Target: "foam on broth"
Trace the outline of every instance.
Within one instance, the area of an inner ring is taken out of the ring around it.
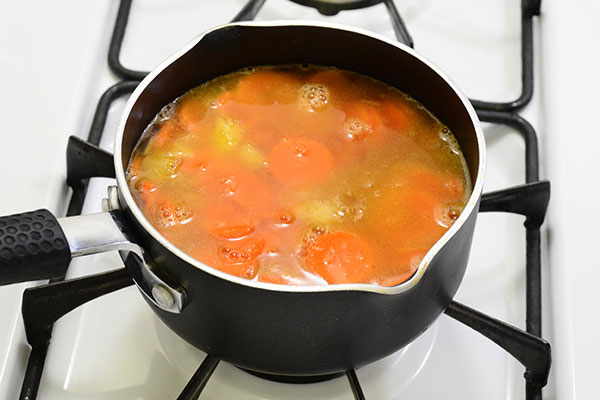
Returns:
[[[302,285],[312,284],[367,283],[392,286],[408,279],[415,271],[424,255],[457,219],[471,194],[470,176],[458,142],[448,128],[420,104],[407,95],[376,80],[351,72],[327,67],[290,65],[249,68],[217,78],[189,91],[161,110],[146,129],[132,155],[127,172],[128,183],[138,205],[155,228],[176,246],[205,264],[240,277],[272,283]]]

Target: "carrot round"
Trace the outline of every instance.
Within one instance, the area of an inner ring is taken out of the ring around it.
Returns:
[[[320,71],[313,74],[307,79],[307,83],[318,84],[323,85],[328,88],[330,92],[339,93],[343,93],[351,88],[352,86],[348,79],[347,75],[340,70],[334,69],[326,69],[321,71]]]
[[[205,241],[198,243],[190,253],[195,258],[199,260],[203,263],[226,273],[248,279],[253,279],[259,271],[259,267],[257,258],[261,253],[264,247],[264,243],[261,237],[251,237],[238,240],[226,240],[220,239],[216,241]]]
[[[371,221],[378,234],[386,238],[394,238],[398,246],[432,246],[447,229],[439,225],[436,220],[435,215],[437,209],[444,203],[432,193],[416,188],[401,187],[394,190],[390,190],[385,193],[374,202],[372,210]]]
[[[315,184],[324,181],[329,175],[334,166],[334,159],[326,146],[315,140],[304,137],[299,137],[282,141],[273,148],[270,155],[270,165],[271,171],[276,178],[283,183],[300,184]]]
[[[300,81],[292,75],[284,72],[264,70],[257,70],[251,74],[242,78],[236,88],[232,91],[232,95],[229,99],[225,98],[219,99],[222,104],[228,100],[232,100],[238,103],[257,105],[266,105],[275,103],[288,104],[295,102],[298,96],[298,90],[301,85]]]
[[[306,265],[310,272],[317,274],[331,284],[354,282],[363,282],[370,272],[373,267],[373,256],[371,248],[367,242],[357,235],[344,232],[336,232],[319,235],[306,251]]]
[[[199,123],[204,119],[206,112],[207,108],[202,99],[195,97],[191,97],[193,98],[188,98],[178,106],[177,113],[180,120],[189,128]]]
[[[392,184],[421,190],[429,193],[440,199],[448,201],[455,201],[460,199],[464,196],[465,186],[464,181],[457,177],[448,174],[437,172],[431,169],[422,166],[408,165],[400,168],[399,173],[397,170],[391,181]]]
[[[205,223],[209,231],[222,238],[229,239],[238,239],[250,235],[255,229],[255,222],[248,212],[229,202],[223,202],[218,204],[214,204],[209,207],[211,211],[209,215],[205,218]]]
[[[233,265],[239,265],[248,263],[254,261],[263,251],[265,244],[264,239],[258,237],[250,238],[238,241],[232,241],[221,246],[218,251],[218,256],[223,263]]]
[[[244,171],[237,168],[229,167],[221,167],[217,165],[208,166],[205,182],[204,183],[209,195],[232,200],[243,208],[250,210],[261,215],[272,211],[272,207],[275,197],[272,186],[264,177],[257,173]]]
[[[373,130],[375,130],[381,127],[383,123],[383,118],[377,105],[369,102],[363,101],[358,101],[350,104],[345,107],[346,120],[352,119],[356,119],[366,124]]]
[[[180,130],[177,125],[173,122],[169,120],[162,123],[159,129],[154,135],[151,140],[150,144],[152,152],[156,153],[157,152],[164,151],[165,148],[172,143],[173,139],[175,139],[180,132]]]
[[[382,286],[395,286],[409,279],[414,274],[423,258],[429,248],[423,247],[421,248],[408,248],[392,249],[386,256],[389,258],[386,260],[387,264],[385,269],[381,268],[375,281]]]
[[[387,126],[397,131],[402,132],[406,130],[415,120],[414,111],[411,111],[409,107],[403,102],[398,99],[389,98],[383,101],[380,108],[384,117]]]
[[[291,283],[290,282],[288,278],[287,280],[286,277],[281,275],[258,275],[258,276],[257,280],[261,282],[277,284],[283,285],[287,285]]]

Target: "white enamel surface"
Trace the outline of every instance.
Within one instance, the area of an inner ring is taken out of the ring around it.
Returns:
[[[547,107],[546,122],[548,137],[546,150],[553,158],[547,160],[548,173],[553,185],[553,197],[549,213],[549,265],[553,310],[556,314],[556,322],[552,327],[556,343],[554,353],[554,374],[557,385],[557,399],[588,399],[600,397],[600,381],[595,373],[600,356],[600,323],[595,310],[599,303],[598,286],[600,275],[600,262],[596,253],[598,236],[600,197],[598,173],[598,150],[600,139],[597,119],[600,88],[600,53],[594,43],[600,35],[600,27],[597,22],[600,15],[600,3],[593,0],[579,0],[574,8],[562,1],[548,0],[546,5],[557,11],[545,20],[542,26],[545,37],[542,50],[544,57],[542,61],[547,70],[543,100]]]
[[[544,0],[542,21],[536,23],[537,63],[536,98],[522,114],[539,130],[543,177],[552,179],[553,195],[546,228],[551,230],[550,247],[544,230],[544,333],[553,345],[554,365],[544,399],[575,399],[597,398],[600,392],[594,370],[600,357],[597,339],[600,335],[596,315],[598,263],[593,251],[597,216],[599,190],[592,173],[599,140],[595,121],[600,64],[593,38],[597,38],[600,13],[596,0],[568,2]],[[0,88],[3,144],[0,148],[1,186],[0,213],[5,214],[43,206],[64,214],[63,199],[69,194],[64,184],[66,139],[70,133],[86,136],[98,97],[115,79],[106,68],[106,52],[118,2],[40,1],[9,2],[0,0]],[[92,301],[57,322],[38,398],[43,400],[74,399],[175,399],[202,355],[162,328],[134,287]],[[443,69],[469,96],[489,100],[512,100],[520,91],[520,1],[404,0],[397,2],[415,40],[416,49]],[[357,372],[368,399],[525,399],[522,367],[485,338],[443,315],[431,329],[405,349]],[[521,217],[502,214],[482,214],[479,218],[469,266],[456,300],[524,328],[524,286],[525,234]],[[210,3],[191,0],[135,0],[121,56],[126,67],[149,70],[204,29],[229,21],[245,1],[225,0]],[[263,382],[224,364],[217,369],[202,399],[353,399],[344,378],[322,384],[295,386]],[[21,284],[0,289],[0,399],[17,398],[28,352],[20,319]],[[483,125],[488,148],[488,165],[485,192],[524,182],[523,141],[511,128]],[[382,4],[367,10],[342,13],[328,20],[358,26],[392,38],[394,34]],[[325,20],[314,11],[282,0],[268,0],[258,19],[296,18]],[[76,260],[68,275],[80,276],[117,267],[115,254]],[[84,212],[98,212],[109,180],[93,179]],[[111,150],[113,134],[126,101],[120,100],[112,106],[102,146]]]

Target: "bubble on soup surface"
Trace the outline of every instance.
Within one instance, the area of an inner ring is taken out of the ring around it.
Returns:
[[[330,97],[330,93],[328,88],[322,84],[313,84],[307,83],[302,85],[300,89],[300,103],[302,107],[307,109],[311,111],[315,111],[323,109],[328,105]]]
[[[174,114],[175,108],[174,103],[169,103],[161,109],[157,115],[157,120],[163,121],[172,118]]]
[[[152,170],[158,177],[165,178],[173,178],[177,175],[182,164],[182,159],[176,156],[169,154],[162,154],[158,153],[145,157],[143,163],[145,169]]]
[[[449,178],[444,184],[444,188],[452,195],[457,197],[461,197],[464,194],[465,190],[465,185],[461,179],[457,178]]]
[[[150,193],[155,191],[157,187],[156,186],[153,182],[148,179],[143,178],[136,176],[132,178],[132,181],[134,190],[140,193],[144,193],[145,194]]]
[[[277,224],[284,225],[288,225],[292,224],[295,220],[295,215],[293,211],[291,210],[282,210],[277,213],[275,217],[275,221]]]
[[[305,231],[302,237],[301,243],[297,249],[298,254],[303,255],[306,251],[309,246],[312,245],[318,236],[322,235],[328,232],[328,230],[325,226],[320,225],[314,226]]]
[[[218,256],[223,263],[233,265],[241,265],[245,264],[252,265],[256,265],[256,259],[263,251],[265,246],[265,242],[262,238],[258,237],[257,238],[243,239],[239,241],[233,241],[221,246],[218,250]]]
[[[165,170],[169,176],[173,176],[176,175],[180,168],[182,163],[182,160],[177,158],[167,160],[165,167]]]
[[[335,201],[336,209],[335,215],[340,219],[357,222],[362,219],[366,210],[366,200],[363,195],[351,192],[347,192],[337,196]]]
[[[230,176],[222,178],[218,181],[218,183],[220,191],[223,195],[230,196],[234,195],[238,187],[238,185],[237,180],[235,176]]]
[[[154,224],[164,228],[173,226],[179,224],[184,224],[190,221],[193,215],[192,210],[184,204],[176,204],[167,201],[159,204],[154,207],[152,215]]]
[[[456,154],[460,154],[460,147],[457,140],[456,139],[452,134],[448,128],[444,127],[444,128],[440,130],[439,137],[444,141],[451,151],[452,153]]]
[[[368,137],[373,131],[371,126],[367,123],[357,118],[351,118],[344,123],[344,133],[347,138],[353,141],[359,141],[364,139]]]
[[[456,221],[460,215],[464,207],[462,205],[454,204],[439,205],[434,211],[434,217],[436,222],[441,226],[445,228],[449,228]]]

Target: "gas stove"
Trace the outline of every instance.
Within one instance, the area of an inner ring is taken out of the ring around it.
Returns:
[[[414,342],[398,352],[349,374],[350,381],[344,377],[313,384],[285,384],[258,378],[223,362],[219,363],[202,392],[201,398],[228,399],[339,399],[364,398],[567,399],[576,397],[591,398],[600,391],[590,372],[600,351],[594,339],[599,326],[584,330],[594,280],[585,278],[586,273],[598,275],[588,260],[593,232],[585,213],[594,211],[600,191],[586,181],[584,171],[590,171],[595,137],[578,138],[591,126],[592,87],[600,90],[598,83],[589,79],[600,66],[600,56],[575,63],[573,52],[590,53],[578,40],[599,33],[593,22],[600,16],[600,7],[591,1],[580,0],[570,7],[555,0],[543,1],[541,16],[535,16],[535,2],[395,1],[397,16],[390,0],[362,9],[342,11],[332,16],[289,0],[197,2],[138,1],[82,2],[67,0],[56,4],[36,3],[3,4],[2,43],[5,63],[1,64],[5,129],[0,180],[5,190],[0,206],[0,215],[44,207],[58,215],[99,212],[111,178],[91,178],[84,198],[80,177],[110,175],[80,170],[88,155],[99,151],[68,137],[74,135],[111,153],[114,133],[127,97],[143,74],[203,31],[236,18],[249,18],[257,11],[257,20],[319,20],[359,27],[391,38],[414,39],[415,49],[447,73],[475,103],[483,124],[488,150],[488,164],[483,211],[512,211],[482,213],[479,218],[467,273],[452,307],[436,323]],[[44,281],[0,287],[0,398],[28,398],[49,399],[176,399],[206,356],[176,336],[154,316],[138,292],[118,270],[123,265],[118,254],[102,254],[72,261],[66,280],[98,274],[106,286],[96,285],[97,294],[112,292],[71,310],[55,322],[48,352],[30,352],[21,311],[22,294],[26,288],[43,288]],[[456,320],[475,325],[491,322],[461,303],[515,327],[540,335],[552,344],[553,368],[543,392],[526,390],[523,365],[489,339]],[[552,201],[538,241],[534,232],[545,214],[526,200],[513,200],[521,190],[543,199],[548,187],[539,178],[552,180]],[[64,286],[54,294],[35,290],[25,310],[26,319],[48,306],[48,298],[61,302],[69,288]],[[542,297],[532,294],[526,271],[539,250],[541,257]],[[586,199],[582,206],[569,195],[574,192]],[[68,170],[64,155],[68,146],[72,157]],[[535,60],[529,76],[526,59]],[[540,300],[542,314],[531,311]],[[112,31],[118,19],[124,31]],[[539,172],[536,167],[536,143],[539,150]],[[530,230],[523,227],[524,218],[526,214]],[[331,7],[320,10],[332,15]],[[584,273],[575,275],[575,265]]]

